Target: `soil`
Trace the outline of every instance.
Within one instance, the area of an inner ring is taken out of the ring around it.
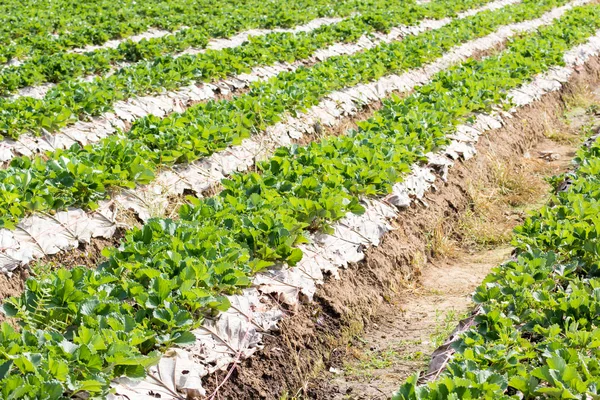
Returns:
[[[19,270],[9,276],[1,273],[0,274],[0,304],[7,298],[20,295],[24,289],[24,282],[27,277],[27,272],[24,270]],[[7,320],[4,314],[0,313],[0,323],[1,323]],[[15,323],[10,322],[14,327]]]
[[[597,57],[578,71],[562,91],[544,96],[542,100],[522,109],[502,127],[483,136],[477,146],[478,154],[474,159],[458,163],[451,169],[448,181],[427,196],[426,205],[415,205],[401,214],[395,223],[395,230],[385,236],[380,246],[368,250],[364,261],[343,271],[339,280],[329,279],[317,292],[313,303],[303,305],[298,311],[289,311],[277,335],[267,337],[261,353],[226,371],[208,377],[204,384],[212,399],[374,399],[387,398],[409,375],[426,369],[431,352],[450,334],[459,319],[471,309],[469,295],[491,268],[509,256],[510,250],[503,241],[487,247],[461,246],[466,233],[460,228],[466,214],[474,212],[475,194],[470,188],[486,192],[490,200],[501,195],[498,176],[498,160],[518,166],[521,171],[531,169],[533,175],[525,175],[520,185],[527,187],[528,180],[537,175],[537,180],[566,170],[581,139],[575,139],[575,126],[595,124],[589,121],[589,112],[580,112],[572,128],[564,117],[568,101],[589,95],[600,80],[600,63]],[[510,199],[500,215],[504,228],[509,230],[524,219],[524,210],[541,205],[550,186],[541,185],[540,189],[521,199]],[[489,221],[489,226],[499,221]]]

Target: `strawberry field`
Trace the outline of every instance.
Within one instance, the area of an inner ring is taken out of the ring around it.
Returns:
[[[600,3],[588,0],[433,0],[426,2],[384,0],[220,1],[8,1],[0,5],[0,164],[0,274],[12,289],[0,295],[0,395],[6,399],[108,398],[117,399],[215,399],[222,384],[209,383],[215,373],[227,370],[226,381],[243,361],[260,357],[265,340],[275,338],[287,318],[322,297],[321,291],[333,280],[343,280],[348,266],[366,267],[369,251],[384,242],[400,218],[426,205],[426,193],[443,188],[455,164],[476,157],[479,136],[491,135],[509,119],[563,87],[597,58],[600,51]],[[419,373],[398,385],[394,399],[597,398],[599,369],[597,311],[599,143],[591,138],[578,153],[568,184],[517,229],[513,241],[516,257],[490,273],[473,296],[479,306],[474,325],[455,341],[452,356],[430,382],[419,381]],[[282,391],[264,396],[280,399]]]

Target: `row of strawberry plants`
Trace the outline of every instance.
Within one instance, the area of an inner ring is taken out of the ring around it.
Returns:
[[[109,37],[113,35],[126,35],[145,29],[143,25],[136,25],[135,18],[139,9],[125,1],[100,1],[81,3],[64,1],[56,2],[45,1],[35,2],[6,1],[0,5],[0,37],[4,47],[10,46],[11,40],[18,41],[24,41],[27,37],[30,43],[35,43],[38,37],[45,37],[49,40],[49,35],[70,30],[75,30],[92,26],[101,27],[105,24],[109,27],[105,32]],[[88,31],[88,39],[81,38],[81,45],[102,39]],[[114,27],[128,19],[132,20],[131,27],[123,27],[115,32]],[[148,6],[155,7],[157,2],[149,1]],[[108,19],[112,19],[116,23],[106,24]],[[75,36],[74,41],[78,42]]]
[[[464,0],[457,2],[438,0],[418,6],[410,2],[390,4],[389,0],[374,0],[370,8],[359,15],[335,25],[325,26],[311,32],[292,33],[274,33],[265,37],[254,38],[251,43],[240,48],[217,51],[210,51],[205,55],[199,56],[197,61],[205,65],[215,65],[215,69],[207,72],[201,70],[195,72],[197,77],[208,79],[220,76],[246,71],[258,64],[271,64],[278,61],[291,62],[309,57],[315,50],[323,48],[335,42],[349,42],[357,40],[361,35],[377,31],[386,32],[393,26],[404,25],[411,25],[424,18],[436,19],[455,16],[457,12],[479,5],[490,0]],[[143,60],[164,64],[164,61],[154,59],[161,56],[183,51],[190,47],[203,48],[208,42],[210,29],[191,28],[182,30],[173,35],[136,42],[130,40],[122,43],[116,48],[99,50],[83,54],[62,52],[35,56],[20,65],[3,70],[0,76],[0,95],[6,95],[20,88],[48,82],[56,83],[91,74],[104,74],[120,62],[137,62]],[[177,64],[182,65],[190,64],[190,60],[179,60],[169,67],[178,70]]]
[[[224,182],[225,190],[218,196],[206,199],[190,199],[191,203],[182,207],[180,220],[154,219],[142,228],[129,232],[120,247],[106,252],[108,260],[95,271],[82,267],[55,270],[27,280],[24,295],[5,302],[4,310],[9,315],[18,317],[23,326],[17,333],[5,323],[0,328],[0,391],[5,398],[35,397],[48,393],[100,392],[106,389],[108,381],[118,375],[143,376],[145,366],[157,359],[156,349],[195,340],[189,330],[198,324],[206,313],[229,308],[225,295],[250,285],[250,275],[275,263],[284,262],[293,265],[303,257],[295,245],[304,241],[311,230],[324,229],[349,212],[361,213],[360,196],[383,195],[409,171],[411,164],[423,159],[424,154],[444,144],[457,125],[471,119],[473,112],[488,111],[495,104],[506,102],[506,93],[554,65],[561,64],[564,51],[583,42],[600,28],[600,5],[576,8],[553,25],[512,41],[505,52],[480,62],[471,61],[435,76],[430,84],[416,89],[414,94],[404,99],[393,97],[371,118],[360,123],[358,129],[346,136],[332,137],[305,147],[282,148],[269,160],[258,166],[260,173],[239,174]]]
[[[47,55],[91,44],[102,44],[110,39],[121,38],[146,31],[150,26],[171,31],[186,26],[210,36],[226,37],[245,29],[260,28],[289,27],[321,16],[346,16],[354,12],[367,11],[374,1],[345,0],[333,3],[327,0],[303,0],[294,2],[249,0],[242,3],[230,0],[225,1],[205,0],[191,2],[179,0],[158,1],[152,0],[142,2],[128,1],[98,1],[83,3],[62,0],[57,2],[40,2],[20,4],[6,8],[0,16],[0,62],[38,55]]]
[[[151,116],[136,121],[128,133],[113,135],[95,144],[47,153],[45,158],[15,158],[7,169],[0,170],[0,220],[3,227],[12,228],[16,222],[33,211],[59,210],[71,206],[94,208],[98,200],[106,198],[115,186],[128,187],[151,182],[160,168],[178,163],[193,161],[223,149],[278,121],[285,112],[294,112],[316,104],[327,94],[358,83],[371,81],[391,73],[396,73],[420,66],[435,59],[456,45],[489,34],[501,25],[537,17],[565,0],[527,0],[522,3],[499,10],[485,12],[453,22],[441,28],[350,56],[335,57],[309,68],[302,68],[290,73],[283,73],[267,82],[255,85],[250,92],[229,101],[213,101],[196,105],[185,112],[162,119]]]
[[[36,2],[35,5],[28,2],[11,2],[2,5],[2,12],[0,18],[0,37],[4,44],[0,51],[0,61],[5,62],[14,58],[20,58],[35,54],[51,54],[55,52],[91,44],[101,44],[110,39],[129,36],[147,30],[149,26],[167,24],[171,19],[173,28],[181,24],[179,16],[166,17],[169,10],[179,12],[194,13],[197,17],[199,9],[190,7],[182,2],[170,1],[162,5],[154,0],[139,4],[126,1],[103,1],[84,3],[61,1],[59,2]],[[204,1],[198,5],[208,7],[214,6],[214,2]],[[229,11],[230,7],[226,2],[223,7]]]
[[[359,19],[340,25],[341,31],[337,26],[325,27],[313,34],[285,35],[278,34],[256,39],[241,47],[174,58],[170,56],[159,57],[155,60],[137,63],[130,67],[121,69],[116,73],[107,77],[99,77],[91,82],[69,80],[58,85],[48,92],[44,99],[21,97],[15,100],[0,100],[0,132],[14,138],[23,133],[39,133],[44,129],[48,131],[55,131],[85,116],[98,115],[111,109],[115,102],[135,96],[175,89],[194,82],[205,81],[249,71],[251,67],[292,59],[303,58],[338,38],[355,37],[358,32],[354,28],[354,21],[358,21],[360,29],[365,28],[364,20]],[[418,9],[423,11],[418,14],[417,9],[401,5],[394,7],[388,7],[389,11],[382,14],[392,18],[393,24],[402,23],[413,14],[418,17],[444,17],[481,3],[481,0],[464,0],[458,1],[440,0],[431,7],[427,6]],[[367,21],[372,18],[373,24],[388,28],[392,23],[381,24],[381,14],[367,15]],[[13,79],[9,74],[6,79]]]
[[[528,217],[524,224],[516,229],[513,243],[517,252],[516,260],[505,263],[489,274],[474,295],[474,301],[481,306],[482,314],[476,317],[477,325],[462,335],[454,346],[456,353],[446,369],[436,381],[420,386],[416,384],[418,376],[414,376],[395,394],[394,399],[426,399],[431,400],[457,398],[531,399],[535,398],[594,399],[600,397],[600,281],[599,277],[600,249],[600,139],[579,150],[576,160],[577,171],[568,175],[569,187],[557,192],[541,210]]]

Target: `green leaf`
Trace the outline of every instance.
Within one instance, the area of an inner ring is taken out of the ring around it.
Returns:
[[[288,264],[292,266],[296,264],[302,259],[303,255],[302,251],[299,249],[295,248],[291,250],[290,254],[286,260]]]

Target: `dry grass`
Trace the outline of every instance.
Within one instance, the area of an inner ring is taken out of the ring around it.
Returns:
[[[117,211],[115,220],[118,221],[121,226],[141,228],[142,224],[140,220],[135,212],[127,208],[121,206],[120,203],[115,203],[115,207],[117,207],[116,211]]]
[[[450,259],[455,258],[458,254],[458,246],[451,236],[447,234],[449,229],[444,222],[444,218],[441,218],[437,221],[434,229],[426,233],[427,245],[427,249],[429,252],[431,257],[439,259]]]
[[[491,165],[487,179],[470,182],[467,189],[471,202],[469,210],[462,216],[457,226],[455,234],[461,241],[461,246],[468,248],[480,249],[493,247],[508,243],[511,237],[513,227],[521,220],[524,214],[523,209],[536,205],[543,199],[548,191],[548,186],[543,177],[548,164],[539,160],[525,159],[505,159],[492,155],[488,155]]]
[[[545,193],[547,187],[539,173],[541,168],[543,168],[543,163],[534,160],[524,159],[516,161],[511,159],[504,159],[494,156],[489,156],[491,168],[490,180],[492,192],[496,191],[500,201],[505,202],[513,207],[523,206],[535,200],[541,193]]]
[[[581,136],[573,133],[568,130],[546,130],[544,133],[545,137],[553,141],[561,144],[570,145],[574,145],[578,144],[581,140]]]
[[[548,123],[544,130],[544,136],[549,139],[559,144],[568,145],[578,145],[582,139],[582,133],[590,123],[595,121],[600,110],[598,104],[599,96],[595,94],[593,89],[584,84],[570,86],[568,93],[567,91],[563,96],[563,100],[567,106],[564,112],[563,119],[565,123],[562,127],[558,127],[554,124]],[[540,121],[551,121],[553,118],[540,118]]]
[[[504,215],[500,206],[496,201],[487,201],[490,199],[476,191],[471,184],[467,190],[473,201],[471,208],[461,217],[455,232],[461,239],[461,246],[468,248],[477,248],[475,249],[488,248],[509,242],[511,230],[507,225],[503,219]]]
[[[418,251],[416,251],[410,261],[412,269],[414,275],[417,276],[421,275],[421,273],[427,262],[427,256],[424,252]],[[415,281],[412,278],[411,281]]]
[[[428,256],[435,259],[456,259],[464,249],[481,250],[507,244],[511,239],[513,227],[523,220],[526,210],[538,206],[548,193],[549,186],[543,178],[554,173],[555,164],[538,158],[537,151],[534,158],[524,157],[502,157],[493,153],[480,156],[487,157],[487,168],[484,173],[475,175],[465,188],[470,199],[469,207],[462,215],[457,224],[447,224],[442,217],[432,230],[426,233]]]
[[[573,145],[579,142],[580,140],[577,129],[568,128],[568,112],[564,116],[565,124],[558,124],[562,126],[557,127],[557,125],[554,121],[554,116],[549,114],[548,110],[540,110],[538,122],[542,125],[543,134],[546,138],[560,144],[569,145]],[[527,121],[523,121],[523,125],[527,126]]]
[[[598,121],[598,115],[600,115],[600,107],[599,103],[600,98],[599,93],[592,88],[584,85],[580,85],[572,88],[563,98],[568,107],[564,115],[568,125],[571,129],[572,135],[566,135],[569,136],[582,137],[581,133],[586,131],[592,125],[597,125]],[[565,131],[560,133],[559,137],[565,135]],[[572,143],[578,143],[576,141]]]
[[[595,87],[591,87],[585,84],[571,86],[569,92],[563,96],[563,100],[566,106],[566,110],[572,111],[573,109],[580,108],[586,109],[597,106],[598,102],[598,97],[594,93]]]

